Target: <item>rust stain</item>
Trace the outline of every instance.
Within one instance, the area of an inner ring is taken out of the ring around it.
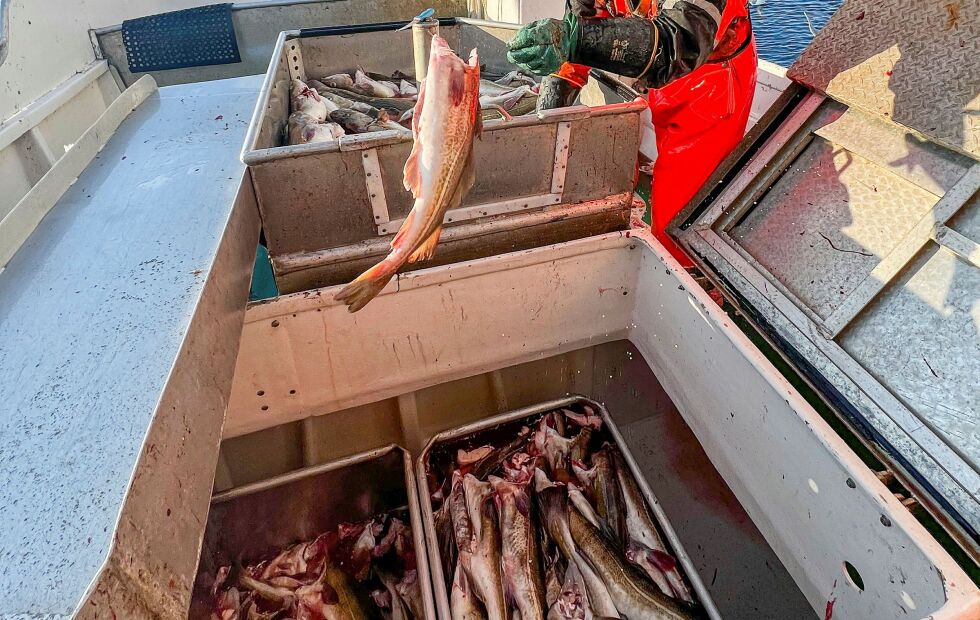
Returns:
[[[944,8],[947,10],[947,19],[945,27],[945,30],[950,30],[958,26],[960,16],[961,6],[959,1],[947,3]]]

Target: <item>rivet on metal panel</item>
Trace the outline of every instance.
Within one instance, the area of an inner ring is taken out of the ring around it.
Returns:
[[[375,222],[379,224],[385,224],[390,221],[380,165],[378,158],[377,149],[370,149],[363,152],[362,157],[362,163],[365,174],[365,185],[371,204]],[[387,234],[387,229],[379,229],[379,235]]]

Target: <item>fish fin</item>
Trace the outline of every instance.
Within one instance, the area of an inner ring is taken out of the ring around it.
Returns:
[[[365,272],[334,296],[334,300],[344,302],[348,307],[348,311],[352,313],[359,311],[381,292],[395,274],[395,271],[391,271],[385,260]]]
[[[415,199],[421,195],[422,183],[422,179],[419,165],[419,161],[422,151],[421,141],[416,138],[412,151],[406,161],[403,173],[403,184],[406,190],[410,191]]]
[[[420,122],[425,93],[425,81],[423,80],[412,118],[413,147],[404,167],[403,182],[405,189],[412,192],[414,198],[418,198],[421,193],[422,181],[419,165],[419,159],[423,150],[421,136],[421,129]]]
[[[402,242],[407,232],[412,226],[416,212],[413,207],[397,232],[390,245],[391,248],[393,249]]]
[[[440,224],[433,232],[412,254],[408,259],[407,263],[414,263],[430,259],[434,254],[440,238],[442,228]]]

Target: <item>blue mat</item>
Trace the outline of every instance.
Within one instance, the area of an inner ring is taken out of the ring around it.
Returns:
[[[216,4],[123,21],[122,32],[130,72],[134,73],[241,62],[240,55],[231,15],[231,4]]]

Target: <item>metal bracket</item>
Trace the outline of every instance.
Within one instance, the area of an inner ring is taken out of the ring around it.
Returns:
[[[305,82],[306,78],[301,46],[298,37],[287,41],[285,49],[287,66],[289,74],[291,80],[299,79]]]
[[[379,229],[379,235],[386,234],[383,230],[389,230],[391,226],[386,226],[390,221],[381,169],[376,149],[370,149],[362,152],[362,163],[365,175],[365,183],[371,205],[375,223]]]
[[[559,195],[563,194],[566,176],[570,142],[571,122],[562,122],[557,125],[556,142],[551,192]]]

